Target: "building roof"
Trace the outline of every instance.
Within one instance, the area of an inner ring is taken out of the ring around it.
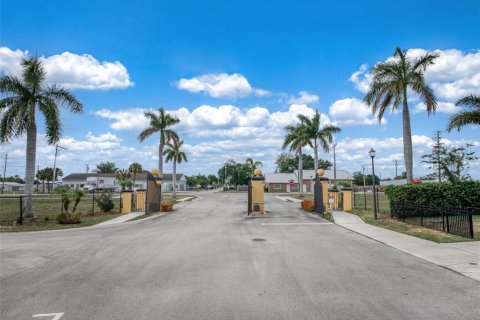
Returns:
[[[66,176],[62,179],[62,181],[71,180],[85,180],[89,177],[104,177],[115,178],[116,174],[114,173],[73,173]],[[173,174],[169,173],[164,173],[163,176],[163,180],[166,181],[171,181],[173,177]],[[136,180],[146,180],[146,174],[142,173],[136,175]],[[184,175],[183,173],[177,173],[176,175],[177,181],[181,179]]]
[[[3,184],[7,186],[18,187],[25,187],[25,184],[21,184],[16,182],[10,182],[6,181],[4,182],[0,182],[0,187]]]
[[[295,173],[266,173],[265,176],[265,183],[288,183],[292,180],[297,181],[297,177]]]
[[[344,170],[336,170],[336,176],[337,180],[353,180],[352,176],[348,171]],[[315,179],[315,170],[303,170],[303,179]],[[333,180],[334,178],[334,170],[324,170],[324,177],[328,178],[329,180]],[[296,176],[298,174],[298,170],[294,170]]]

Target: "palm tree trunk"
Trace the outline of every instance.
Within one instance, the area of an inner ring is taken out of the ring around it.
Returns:
[[[411,129],[409,112],[407,98],[407,92],[405,87],[404,94],[402,115],[403,119],[403,134],[404,154],[405,164],[407,176],[407,183],[411,183],[413,178],[413,153],[412,144]]]
[[[34,176],[35,176],[36,141],[37,135],[37,129],[34,118],[30,127],[27,131],[26,161],[25,178],[25,192],[26,198],[24,211],[22,216],[25,218],[33,217],[32,202]]]
[[[318,151],[317,140],[315,137],[314,142],[314,167],[315,173],[317,172],[318,168]]]
[[[163,178],[163,156],[164,144],[161,142],[160,141],[159,148],[159,167],[159,177],[162,178]]]
[[[303,157],[302,148],[300,148],[298,153],[299,155],[298,169],[299,173],[298,174],[299,186],[299,190],[301,197],[303,194]]]
[[[173,197],[175,200],[176,196],[176,158],[174,158],[173,161],[173,179],[172,177],[173,183]]]

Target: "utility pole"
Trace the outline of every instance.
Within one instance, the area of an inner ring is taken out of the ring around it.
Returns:
[[[398,176],[398,160],[395,160],[395,180]]]
[[[6,175],[6,171],[8,155],[6,152],[5,157],[4,167],[3,174],[3,180],[2,184],[1,193],[2,194],[4,193],[5,183]]]
[[[334,185],[336,189],[337,187],[336,170],[336,149],[337,143],[335,143],[334,145],[333,143],[333,148],[334,164]]]
[[[56,160],[58,152],[58,148],[60,148],[66,150],[67,150],[66,148],[62,147],[57,144],[56,143],[55,152],[54,160],[53,173],[52,188],[52,192],[55,186],[56,176]]]
[[[437,141],[436,147],[437,159],[438,175],[439,183],[441,183],[441,174],[440,157],[440,131],[437,131],[436,134],[436,143]]]
[[[89,166],[90,165],[86,164],[86,173],[90,172],[89,171]]]

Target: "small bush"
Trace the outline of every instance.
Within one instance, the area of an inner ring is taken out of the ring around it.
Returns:
[[[307,200],[303,200],[301,203],[301,205],[302,209],[308,212],[313,212],[314,210],[314,203],[311,201]]]
[[[163,212],[169,212],[173,210],[173,204],[162,203],[160,206],[160,211]]]
[[[80,214],[72,215],[65,213],[61,213],[63,214],[59,214],[56,219],[61,224],[74,224],[81,223],[81,218]]]
[[[103,213],[110,212],[114,207],[115,206],[112,198],[112,193],[108,191],[104,191],[97,197],[96,201]]]
[[[444,206],[449,207],[470,207],[475,208],[474,213],[480,213],[480,182],[470,181],[456,183],[425,183],[414,185],[413,184],[398,186],[386,186],[385,192],[390,201],[391,205],[395,204],[399,205],[404,202],[411,204],[436,206],[440,207]]]

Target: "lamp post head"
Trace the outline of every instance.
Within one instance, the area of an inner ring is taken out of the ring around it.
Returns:
[[[372,147],[369,152],[370,157],[373,158],[375,157],[376,153],[376,152]]]

